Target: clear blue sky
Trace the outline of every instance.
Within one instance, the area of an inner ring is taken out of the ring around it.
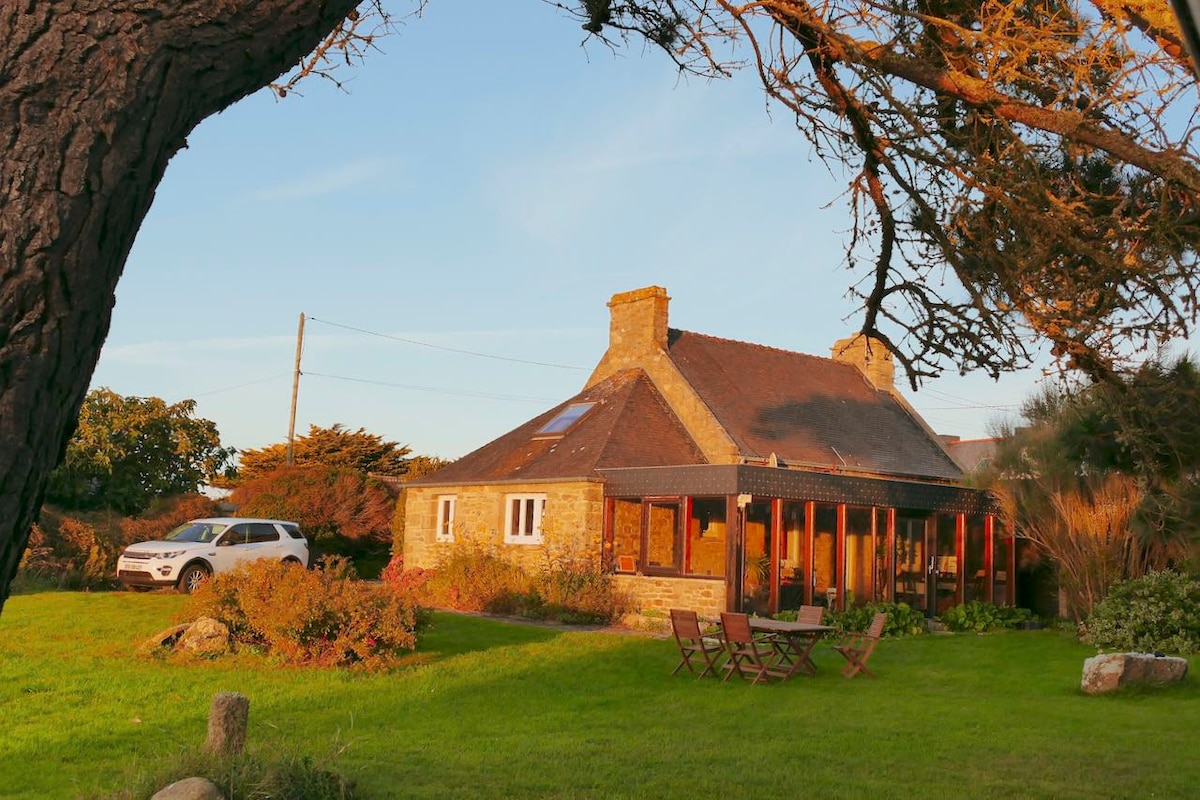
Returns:
[[[583,31],[539,0],[437,0],[357,68],[340,72],[349,94],[316,79],[282,102],[263,91],[201,125],[169,167],[119,286],[113,325],[92,383],[124,394],[198,400],[198,415],[216,421],[226,446],[257,447],[286,439],[298,315],[308,315],[296,433],[312,424],[362,427],[426,454],[459,457],[577,392],[606,347],[610,295],[655,283],[669,289],[672,327],[821,355],[859,324],[845,293],[852,277],[842,266],[849,216],[840,196],[848,176],[827,174],[781,108],[768,110],[755,76],[747,71],[726,82],[681,80],[665,55],[635,46],[615,54],[596,44],[581,49]],[[943,378],[908,396],[936,430],[970,439],[987,435],[989,421],[1021,401],[1041,377],[1033,371],[994,382],[983,376]],[[566,369],[470,356],[355,332],[340,325],[445,347],[575,367]]]

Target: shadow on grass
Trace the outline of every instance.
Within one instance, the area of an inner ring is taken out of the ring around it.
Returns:
[[[502,647],[517,646],[551,641],[562,635],[563,630],[500,618],[475,616],[450,612],[433,612],[431,623],[419,636],[417,655],[427,657],[419,660],[425,663],[430,657],[445,658]]]

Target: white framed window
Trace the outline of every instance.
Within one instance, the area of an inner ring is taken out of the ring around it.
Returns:
[[[508,544],[542,544],[542,520],[546,502],[546,494],[510,494],[505,496],[504,542]]]
[[[456,499],[456,495],[443,495],[437,497],[437,517],[436,542],[454,542],[454,528]]]

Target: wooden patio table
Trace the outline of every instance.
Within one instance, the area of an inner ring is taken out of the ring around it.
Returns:
[[[780,678],[789,679],[802,670],[810,675],[816,675],[816,666],[809,656],[816,643],[823,635],[837,629],[830,626],[751,616],[750,621],[750,629],[770,634],[779,660],[778,667],[787,666],[786,671],[780,670]]]

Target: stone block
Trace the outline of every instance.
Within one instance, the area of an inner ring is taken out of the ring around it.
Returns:
[[[1085,659],[1081,687],[1085,693],[1094,694],[1110,692],[1127,685],[1159,685],[1183,680],[1187,676],[1188,664],[1187,659],[1144,653],[1108,653]]]
[[[208,617],[201,617],[191,624],[178,638],[176,646],[179,650],[193,654],[206,655],[223,654],[230,651],[230,633],[229,628],[218,620]]]

